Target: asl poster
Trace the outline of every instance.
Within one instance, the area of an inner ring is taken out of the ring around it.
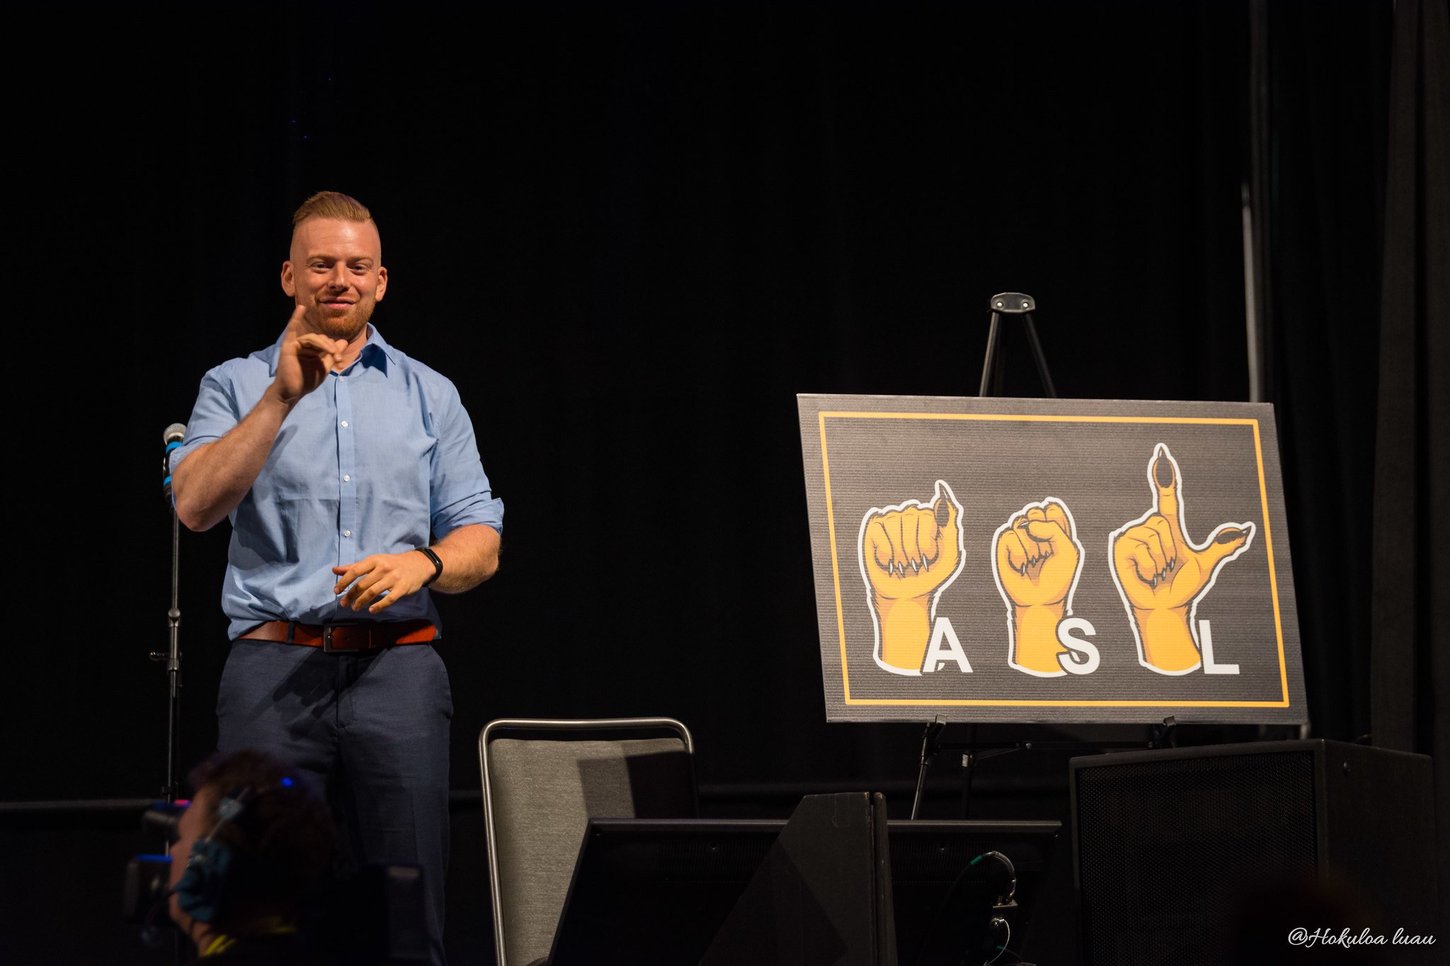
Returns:
[[[1173,715],[1181,722],[1300,724],[1307,718],[1275,423],[1269,404],[829,395],[801,394],[798,398],[820,633],[821,662],[828,720],[1102,723],[1154,723]]]

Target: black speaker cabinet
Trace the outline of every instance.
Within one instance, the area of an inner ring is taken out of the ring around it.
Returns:
[[[1432,769],[1426,756],[1322,740],[1291,740],[1106,754],[1072,759],[1068,764],[1083,966],[1323,962],[1328,954],[1343,963],[1443,963],[1450,936],[1435,936],[1437,897]],[[1437,945],[1413,944],[1412,938],[1432,936]]]

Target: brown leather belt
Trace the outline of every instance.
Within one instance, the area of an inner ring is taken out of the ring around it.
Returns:
[[[436,638],[436,628],[427,621],[416,620],[411,621],[316,625],[284,621],[274,621],[263,623],[240,635],[238,639],[275,642],[321,648],[326,652],[374,651],[398,645],[429,643]]]

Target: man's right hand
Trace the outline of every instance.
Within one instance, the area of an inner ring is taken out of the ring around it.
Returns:
[[[289,321],[278,358],[274,388],[280,401],[290,406],[318,387],[345,352],[348,344],[345,340],[333,339],[308,329],[305,321],[306,307],[298,304]]]
[[[176,465],[171,487],[179,520],[190,529],[202,532],[226,518],[243,500],[260,473],[282,425],[296,403],[320,385],[347,349],[347,343],[310,330],[305,320],[306,309],[299,305],[291,316],[280,347],[274,381],[250,412],[220,438],[196,447]]]

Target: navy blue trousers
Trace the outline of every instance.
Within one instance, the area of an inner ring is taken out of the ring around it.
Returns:
[[[220,752],[249,748],[266,751],[293,765],[315,789],[325,792],[342,817],[355,863],[419,865],[423,872],[432,963],[443,966],[444,885],[449,845],[449,728],[453,707],[446,667],[431,645],[406,645],[369,653],[325,653],[319,648],[266,642],[238,641],[233,644],[221,678],[217,706]]]

